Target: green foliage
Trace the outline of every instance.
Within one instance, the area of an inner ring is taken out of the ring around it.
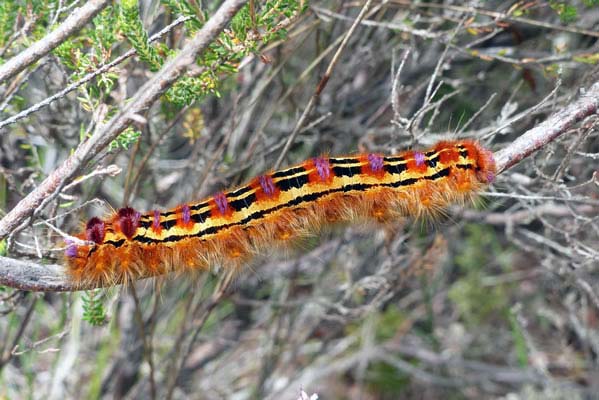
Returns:
[[[94,290],[92,291],[88,291],[84,293],[82,298],[84,311],[83,316],[83,320],[94,326],[100,326],[105,324],[107,320],[105,312],[102,301],[102,290]]]
[[[550,1],[549,3],[551,8],[559,15],[560,19],[563,23],[570,23],[575,21],[578,17],[578,11],[576,7],[572,5],[570,5],[566,2],[560,1]]]
[[[0,256],[5,256],[7,251],[7,247],[6,240],[4,239],[0,241]]]
[[[284,37],[286,32],[280,25],[282,19],[289,18],[301,12],[300,2],[294,0],[268,1],[262,5],[258,4],[254,14],[247,5],[233,18],[230,29],[222,33],[197,60],[198,71],[181,78],[167,91],[163,99],[179,108],[188,105],[209,95],[220,96],[219,88],[226,79],[237,72],[237,67],[243,58],[252,53],[257,53],[262,45]],[[101,65],[110,61],[113,47],[118,43],[118,38],[124,36],[136,51],[138,57],[153,71],[159,70],[165,62],[167,57],[176,52],[163,44],[152,45],[141,21],[138,0],[126,0],[105,9],[94,20],[94,29],[84,30],[82,34],[62,43],[54,52],[66,67],[74,72],[70,80],[78,80]],[[107,99],[119,76],[111,71],[103,74],[80,88],[80,94],[78,98],[83,109],[90,112]],[[209,15],[198,3],[185,0],[162,0],[168,10],[178,16],[188,16],[192,18],[184,25],[191,36],[200,29]],[[130,143],[131,136],[126,135],[110,148],[125,147],[123,143]]]
[[[449,292],[448,297],[456,306],[465,322],[471,326],[476,326],[482,323],[493,314],[503,310],[507,306],[508,302],[507,294],[502,286],[486,287],[482,284],[481,274],[477,273],[459,280],[453,284]]]
[[[542,5],[547,5],[557,13],[562,23],[567,24],[576,22],[580,15],[580,13],[585,11],[580,9],[580,3],[574,4],[575,2],[568,0],[550,0]],[[530,14],[531,8],[527,7],[527,2],[520,2],[521,6],[515,6],[511,12],[513,16],[518,17],[524,16]],[[590,7],[599,5],[599,0],[583,0],[582,3],[585,7]]]
[[[181,79],[167,91],[165,98],[169,101],[179,106],[188,105],[210,94],[220,96],[218,89],[219,85],[228,77],[236,73],[238,64],[243,58],[252,53],[257,53],[262,45],[284,37],[287,32],[279,26],[282,16],[289,18],[301,12],[300,3],[294,0],[269,1],[260,7],[252,14],[248,5],[244,6],[232,20],[230,29],[222,33],[216,41],[212,43],[197,62],[201,72],[198,76],[186,77]],[[183,15],[192,15],[197,23],[204,19],[202,10],[196,9],[184,1],[171,0],[166,2],[168,7]]]
[[[137,0],[123,0],[121,4],[121,11],[119,15],[119,25],[123,33],[135,49],[140,59],[149,65],[150,71],[158,71],[162,65],[164,61],[160,56],[156,48],[150,44],[147,33],[143,26],[142,22],[139,15],[138,4]]]
[[[579,9],[576,5],[573,5],[571,1],[557,0],[549,0],[549,6],[559,15],[561,22],[566,24],[576,22],[580,15],[583,11]],[[599,6],[599,0],[583,0],[584,6],[588,7]]]
[[[78,69],[78,60],[80,56],[79,54],[75,54],[78,50],[76,44],[71,40],[67,40],[62,42],[58,47],[54,49],[53,53],[60,59],[63,65],[72,70],[77,71]]]
[[[167,91],[166,96],[167,100],[179,106],[183,106],[191,104],[197,99],[199,99],[210,93],[214,94],[218,97],[220,97],[220,93],[216,90],[218,80],[213,71],[207,70],[198,77],[184,77],[180,79]]]
[[[73,81],[79,80],[92,71],[98,69],[101,65],[110,62],[113,45],[117,44],[117,35],[115,30],[118,9],[114,7],[106,7],[98,16],[93,19],[93,29],[85,30],[85,34],[63,42],[53,52],[67,68],[74,72],[69,78]],[[79,88],[79,94],[78,99],[82,108],[90,112],[106,100],[119,76],[113,72],[107,72],[97,77],[95,81],[89,82]]]
[[[573,57],[573,60],[577,62],[588,64],[595,65],[599,63],[599,53],[591,53],[589,54],[585,54]]]
[[[400,327],[405,321],[405,317],[399,308],[393,306],[389,306],[383,313],[381,313],[376,325],[376,339],[382,342],[390,339],[394,337],[397,333]]]
[[[506,287],[502,285],[485,285],[484,276],[488,274],[487,268],[492,265],[499,265],[504,269],[509,268],[510,262],[509,254],[499,244],[492,228],[478,225],[468,225],[465,230],[469,233],[464,239],[463,251],[455,257],[455,262],[463,276],[452,285],[448,294],[449,298],[455,305],[466,323],[472,326],[479,325],[492,315],[504,312],[509,302],[508,292]]]
[[[130,126],[124,130],[117,138],[110,143],[109,148],[110,151],[116,150],[120,148],[124,150],[128,149],[130,145],[134,144],[138,140],[142,133]]]
[[[202,332],[209,335],[213,335],[218,333],[221,326],[222,321],[234,313],[235,309],[234,305],[231,301],[227,300],[222,300],[219,304],[215,309],[209,316],[204,325],[202,329]]]
[[[365,383],[372,392],[385,396],[393,396],[394,399],[400,393],[407,388],[411,381],[410,376],[399,369],[388,363],[382,362],[373,362],[368,365],[365,377]],[[367,318],[368,321],[358,321],[347,326],[347,334],[357,335],[360,339],[362,334],[361,328],[364,323],[369,324],[372,320],[374,324],[374,335],[377,343],[383,343],[391,340],[398,335],[398,332],[406,320],[404,313],[396,306],[391,305],[380,314],[370,314]]]
[[[7,43],[9,39],[12,34],[12,27],[16,18],[16,12],[17,8],[14,2],[0,2],[0,47],[4,47]]]
[[[502,246],[498,241],[496,234],[492,227],[483,225],[470,224],[465,227],[467,235],[464,239],[464,245],[461,252],[456,257],[455,261],[461,271],[466,273],[482,271],[486,266],[494,264],[507,268],[511,265],[511,256]]]
[[[177,17],[182,16],[192,17],[192,18],[184,23],[190,35],[192,35],[201,28],[208,16],[201,10],[195,0],[192,5],[189,1],[183,0],[162,0],[161,2],[171,10]]]
[[[252,53],[258,53],[263,45],[284,37],[286,32],[281,23],[303,11],[306,6],[296,0],[276,0],[263,3],[257,2],[252,12],[247,4],[233,19],[228,30],[222,33],[197,60],[197,70],[178,80],[166,93],[162,100],[175,106],[175,110],[211,95],[220,96],[219,87],[231,76],[237,73],[237,67],[243,58]],[[93,21],[93,26],[87,27],[55,48],[52,52],[71,73],[69,80],[73,83],[114,59],[113,50],[127,48],[118,46],[124,37],[136,51],[137,57],[145,63],[151,71],[158,71],[169,57],[178,50],[169,48],[165,43],[152,44],[140,16],[138,0],[123,0],[105,8]],[[60,23],[53,13],[59,6],[56,1],[45,2],[40,0],[33,0],[24,5],[16,1],[0,2],[0,49],[17,32],[13,32],[17,15],[26,15],[35,20],[33,35],[28,36],[28,41],[43,36],[48,32],[47,19]],[[102,104],[110,105],[111,94],[118,80],[118,73],[113,70],[102,74],[78,88],[77,98],[82,109],[90,113]],[[174,14],[170,18],[181,16],[192,17],[184,24],[190,38],[195,34],[209,17],[211,11],[199,2],[187,0],[161,0],[165,8],[157,12]],[[111,145],[111,149],[125,148],[137,138],[131,131],[124,134]],[[14,107],[23,101],[18,95],[11,100]],[[110,109],[107,115],[114,115],[115,109]],[[18,43],[22,47],[28,43]]]
[[[93,19],[94,28],[89,31],[90,38],[96,52],[96,53],[101,55],[101,59],[105,62],[109,60],[112,46],[117,42],[117,30],[114,28],[117,27],[118,19],[117,14],[118,8],[110,6],[103,10],[100,14]]]
[[[528,350],[523,332],[521,327],[514,312],[511,309],[508,313],[508,319],[510,323],[510,326],[518,363],[522,368],[526,368],[528,365]]]
[[[383,396],[393,396],[390,398],[396,398],[402,391],[407,389],[410,382],[410,377],[399,369],[387,363],[381,362],[374,362],[369,365],[366,374],[365,382],[368,386],[370,390]]]
[[[55,19],[55,12],[59,7],[57,0],[49,0],[51,1],[39,0],[20,1],[12,0],[2,0],[0,3],[0,53],[3,54],[0,63],[4,60],[17,53],[34,41],[44,36],[51,29],[50,22]],[[13,30],[24,20],[26,22],[32,22],[29,27],[28,35],[23,35],[22,32]],[[5,51],[5,47],[10,48]]]

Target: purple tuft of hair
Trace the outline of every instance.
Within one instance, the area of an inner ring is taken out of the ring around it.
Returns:
[[[259,177],[259,182],[261,187],[263,191],[267,196],[271,196],[274,195],[276,189],[273,181],[271,177],[267,175],[265,175]]]
[[[368,155],[368,159],[370,167],[373,172],[379,172],[383,170],[384,165],[383,161],[383,157],[377,154],[371,153],[369,154]]]
[[[221,192],[213,196],[213,198],[221,215],[226,215],[229,209],[229,206],[228,201],[225,194]]]
[[[95,242],[96,244],[100,244],[103,242],[105,234],[105,223],[101,219],[97,217],[93,217],[88,221],[86,225],[85,234],[86,240]]]
[[[131,239],[135,233],[139,225],[139,221],[141,217],[140,213],[134,209],[130,207],[121,208],[118,212],[118,221],[120,229],[127,238]]]
[[[154,210],[153,213],[153,225],[152,225],[154,229],[159,229],[160,227],[160,216],[161,214],[159,210]]]
[[[415,152],[414,154],[414,158],[416,165],[416,166],[420,167],[420,166],[424,165],[425,159],[425,155],[421,152]]]
[[[325,181],[329,179],[331,171],[330,168],[329,160],[321,157],[318,157],[313,159],[314,164],[316,168],[318,174],[322,181]]]
[[[182,207],[182,219],[184,224],[188,224],[191,220],[191,213],[189,205],[185,204]]]
[[[74,242],[69,239],[64,240],[66,241],[67,246],[65,250],[65,255],[70,258],[72,258],[76,257],[78,252],[78,248],[76,244],[72,243]]]

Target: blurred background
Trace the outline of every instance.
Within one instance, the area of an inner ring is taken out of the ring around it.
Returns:
[[[300,390],[323,399],[599,399],[599,183],[599,126],[595,114],[517,166],[500,175],[476,205],[452,208],[436,221],[399,221],[391,227],[339,226],[302,241],[289,251],[267,251],[230,280],[225,266],[195,276],[172,276],[139,282],[130,287],[68,293],[31,293],[0,286],[0,398],[301,399]],[[322,154],[388,153],[427,146],[446,138],[472,138],[497,151],[577,98],[599,77],[599,2],[595,0],[565,1],[322,1],[271,0],[249,2],[187,74],[103,152],[24,229],[0,244],[0,256],[62,263],[61,237],[45,221],[65,232],[77,232],[85,220],[129,204],[139,210],[166,209],[242,183],[274,167],[280,155],[285,166]],[[11,209],[65,159],[99,124],[108,121],[167,60],[181,49],[216,10],[220,2],[190,0],[110,1],[92,21],[45,57],[0,86],[0,217]],[[4,0],[0,5],[0,58],[3,63],[58,26],[81,2]],[[336,61],[332,73],[288,151],[281,152],[329,66]],[[361,11],[366,13],[344,45],[342,41]],[[101,74],[99,68],[116,60],[114,67]],[[117,60],[133,48],[137,54]]]

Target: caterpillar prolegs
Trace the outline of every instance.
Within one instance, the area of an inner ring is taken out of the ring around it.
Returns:
[[[240,187],[218,193],[200,202],[184,204],[170,210],[141,213],[129,207],[123,208],[104,220],[94,217],[88,221],[83,232],[77,235],[85,244],[69,242],[65,254],[68,273],[75,282],[100,286],[129,282],[137,279],[180,271],[206,269],[213,265],[240,267],[256,254],[271,246],[284,245],[294,239],[316,231],[323,225],[369,219],[384,222],[407,216],[418,217],[436,214],[451,204],[463,204],[474,199],[479,191],[494,180],[496,170],[492,153],[473,140],[443,141],[426,151],[408,151],[388,156],[375,153],[336,157],[316,157],[294,166],[262,175]]]

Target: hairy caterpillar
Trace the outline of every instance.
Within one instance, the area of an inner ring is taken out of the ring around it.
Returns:
[[[283,244],[294,238],[313,232],[325,224],[365,219],[383,222],[406,216],[434,215],[452,202],[461,204],[474,198],[480,189],[493,181],[496,171],[492,153],[473,141],[443,141],[426,151],[407,151],[389,157],[374,153],[331,158],[317,157],[298,165],[257,177],[246,185],[224,192],[220,192],[201,202],[181,205],[164,213],[157,210],[142,214],[130,207],[123,208],[105,220],[95,217],[87,222],[84,232],[75,237],[87,241],[84,245],[69,242],[65,254],[68,273],[76,283],[117,284],[176,271],[204,269],[214,265],[238,267],[266,247]]]

